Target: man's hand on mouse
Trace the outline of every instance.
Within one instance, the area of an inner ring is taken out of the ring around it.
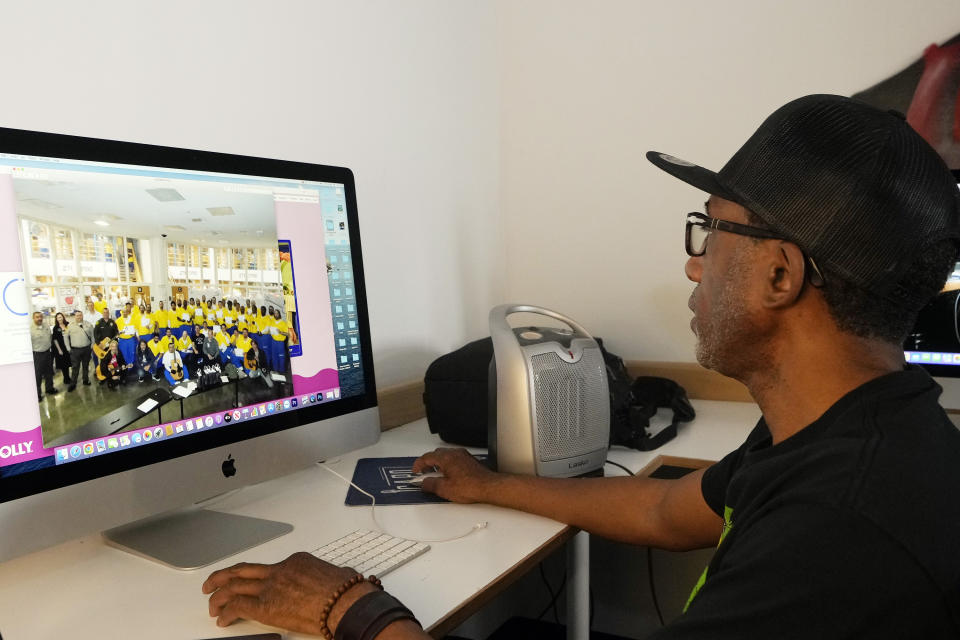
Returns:
[[[484,489],[496,478],[496,474],[492,472],[475,459],[466,449],[438,448],[432,452],[426,453],[415,461],[412,467],[413,473],[422,473],[435,470],[442,473],[444,477],[428,477],[423,480],[421,488],[453,502],[466,503],[485,501]]]

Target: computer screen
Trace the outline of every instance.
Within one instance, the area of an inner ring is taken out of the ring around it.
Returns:
[[[908,362],[922,365],[937,376],[960,377],[960,331],[958,327],[958,299],[960,299],[960,264],[958,262],[945,287],[936,297],[921,310],[914,328],[905,344],[905,357]]]
[[[958,261],[941,292],[919,312],[917,320],[904,345],[905,357],[907,362],[921,365],[937,377],[952,378],[960,378],[960,324],[958,324],[958,312],[960,312],[960,263]],[[960,189],[960,171],[953,172]]]
[[[0,382],[5,408],[0,424],[0,502],[20,504],[1,512],[39,520],[56,504],[29,498],[97,482],[93,500],[109,500],[111,491],[136,504],[96,510],[107,527],[228,488],[269,478],[330,454],[376,441],[375,391],[353,175],[342,168],[154,146],[0,129]],[[161,499],[112,491],[110,484],[135,481],[149,483]],[[164,462],[176,460],[176,482],[164,478]],[[0,550],[0,558],[17,554],[13,548]],[[297,432],[287,443],[281,435]]]

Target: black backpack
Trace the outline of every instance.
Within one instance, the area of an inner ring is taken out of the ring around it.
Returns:
[[[695,417],[695,412],[682,386],[667,378],[649,376],[631,377],[622,359],[603,348],[602,340],[597,339],[602,351],[607,371],[611,410],[610,446],[619,445],[643,451],[656,449],[676,437],[679,423],[692,421]],[[652,436],[648,431],[650,420],[660,407],[673,409],[673,419],[671,424]]]

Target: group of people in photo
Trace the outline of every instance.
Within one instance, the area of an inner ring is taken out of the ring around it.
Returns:
[[[248,300],[244,302],[207,297],[179,299],[158,302],[156,310],[149,301],[137,305],[126,301],[119,310],[111,310],[99,292],[87,299],[87,311],[55,312],[53,327],[48,327],[42,312],[34,312],[31,333],[38,396],[59,393],[53,382],[54,369],[60,369],[68,392],[74,391],[81,380],[84,385],[91,385],[91,366],[98,383],[114,388],[134,379],[141,383],[151,378],[165,378],[171,386],[196,378],[201,370],[223,367],[231,372],[243,370],[248,377],[262,379],[269,388],[273,386],[273,372],[284,374],[287,370],[289,344],[296,342],[296,334],[285,318],[282,309]]]

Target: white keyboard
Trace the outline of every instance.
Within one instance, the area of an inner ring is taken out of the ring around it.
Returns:
[[[313,555],[329,563],[343,567],[350,567],[361,573],[381,577],[393,570],[428,551],[430,545],[381,533],[362,530],[356,530],[313,551]]]

